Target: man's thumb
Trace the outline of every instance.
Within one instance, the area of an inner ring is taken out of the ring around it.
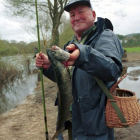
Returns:
[[[73,44],[70,44],[70,45],[66,47],[66,49],[71,50],[75,50],[76,48],[77,47]]]
[[[39,55],[42,59],[44,56],[42,52],[40,52]]]

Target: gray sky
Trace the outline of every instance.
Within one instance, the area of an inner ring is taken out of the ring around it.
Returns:
[[[93,9],[96,11],[96,16],[99,17],[107,18],[111,20],[113,24],[114,28],[114,32],[117,34],[125,35],[133,33],[140,33],[140,0],[92,0]],[[11,18],[6,16],[3,12],[5,8],[1,2],[4,0],[0,0],[0,35],[2,39],[9,40],[23,41],[28,42],[32,41],[37,40],[37,37],[31,33],[29,34],[26,29],[25,31],[26,25],[25,20],[18,18]],[[29,22],[27,26],[29,26],[30,23]]]
[[[93,8],[96,11],[97,17],[105,17],[111,20],[113,24],[114,28],[114,32],[117,34],[125,35],[133,33],[140,33],[140,2],[139,0],[93,0],[94,2],[92,2]],[[96,2],[94,1],[98,1]]]

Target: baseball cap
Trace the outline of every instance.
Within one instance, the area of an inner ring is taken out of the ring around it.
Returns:
[[[69,12],[71,6],[75,5],[76,4],[83,4],[89,6],[91,9],[92,7],[90,0],[69,0],[68,3],[64,8],[65,11]]]

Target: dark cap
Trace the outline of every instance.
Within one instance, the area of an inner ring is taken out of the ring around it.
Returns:
[[[65,11],[69,12],[71,6],[75,5],[76,4],[83,4],[89,6],[91,9],[92,7],[92,6],[90,2],[90,0],[69,0],[68,3],[64,8]]]

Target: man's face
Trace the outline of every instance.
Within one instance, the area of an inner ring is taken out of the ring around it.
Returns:
[[[76,35],[82,35],[82,33],[94,25],[95,18],[96,16],[95,12],[91,10],[88,6],[84,5],[77,5],[75,6],[70,8],[69,15],[70,13],[70,18],[71,26],[74,31]]]

